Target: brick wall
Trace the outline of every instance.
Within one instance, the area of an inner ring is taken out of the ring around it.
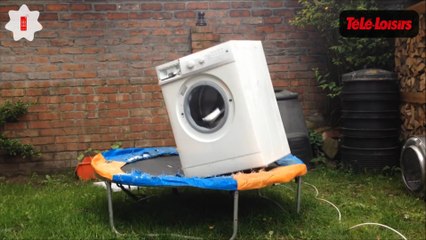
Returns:
[[[9,100],[22,100],[36,103],[20,122],[6,125],[4,130],[7,136],[19,138],[22,142],[32,144],[43,153],[41,158],[16,162],[5,159],[0,160],[0,173],[57,169],[75,166],[77,154],[88,148],[107,149],[113,142],[122,141],[124,147],[161,146],[174,145],[173,137],[155,72],[155,66],[188,54],[192,51],[191,32],[195,25],[197,11],[205,11],[209,34],[198,34],[196,41],[210,40],[222,42],[232,39],[262,40],[274,85],[300,93],[305,112],[309,113],[320,108],[318,99],[323,99],[317,88],[310,69],[320,65],[323,51],[315,33],[308,30],[301,30],[289,25],[289,20],[293,17],[298,5],[296,0],[272,1],[112,1],[105,0],[65,1],[42,0],[38,1],[23,1],[1,0],[0,8],[0,103]],[[9,10],[17,10],[24,2],[30,9],[41,11],[39,20],[44,29],[36,34],[32,43],[26,40],[14,41],[11,32],[5,30]]]

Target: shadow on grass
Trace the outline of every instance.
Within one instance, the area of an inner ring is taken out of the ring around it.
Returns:
[[[176,234],[198,236],[209,239],[226,239],[232,235],[233,213],[233,193],[224,191],[215,191],[187,188],[178,188],[178,195],[168,188],[160,189],[147,188],[145,192],[149,195],[155,195],[151,198],[140,202],[136,202],[128,197],[122,192],[113,193],[114,219],[117,228],[121,233],[142,235],[151,234]],[[240,192],[239,203],[239,235],[254,238],[265,238],[272,231],[285,231],[285,229],[274,229],[288,222],[287,227],[291,227],[299,222],[295,219],[300,217],[296,213],[294,198],[290,198],[272,190],[262,190],[263,194],[272,200],[260,197],[256,191],[248,191]],[[105,196],[101,203],[97,201],[99,207],[92,213],[99,213],[109,227],[106,191]],[[283,209],[278,208],[273,201],[281,205]]]

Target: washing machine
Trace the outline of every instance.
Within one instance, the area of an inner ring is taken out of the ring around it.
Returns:
[[[162,91],[175,140],[180,157],[183,173],[187,176],[194,176],[205,177],[267,166],[290,152],[285,132],[277,104],[262,45],[260,41],[229,41],[156,67],[156,71]]]

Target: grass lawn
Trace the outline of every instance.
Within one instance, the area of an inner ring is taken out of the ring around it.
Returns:
[[[111,232],[108,219],[106,191],[102,188],[93,186],[90,182],[80,182],[70,174],[47,176],[36,176],[26,179],[0,179],[0,239],[165,239],[180,239],[175,234],[200,237],[204,239],[228,239],[232,234],[232,218],[233,196],[228,192],[181,188],[178,195],[167,188],[149,188],[139,190],[155,196],[143,202],[136,203],[121,192],[113,193],[116,228],[125,235],[117,236]],[[256,191],[240,192],[238,239],[403,239],[397,234],[379,226],[363,226],[348,231],[350,227],[360,223],[373,222],[384,224],[396,229],[408,239],[426,239],[425,201],[407,193],[398,174],[391,176],[376,174],[354,174],[321,167],[311,171],[303,179],[305,183],[315,184],[319,191],[318,198],[324,198],[332,202],[340,209],[342,216],[340,222],[335,208],[323,201],[317,200],[315,190],[309,185],[303,183],[302,206],[299,216],[295,211],[295,183],[269,187],[261,190],[262,194],[272,200],[261,198]],[[281,203],[283,209],[278,208],[273,201]],[[148,236],[153,233],[156,237]]]

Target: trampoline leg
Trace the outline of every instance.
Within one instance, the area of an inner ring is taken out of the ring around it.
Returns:
[[[110,181],[105,181],[106,186],[107,190],[108,207],[109,215],[109,220],[112,231],[117,234],[120,234],[116,229],[114,225],[113,214],[112,196],[112,192],[111,183]]]
[[[236,238],[238,230],[238,191],[235,191],[234,194],[234,203],[233,220],[233,233],[230,239],[230,240],[234,240]]]
[[[300,212],[301,196],[302,181],[302,177],[298,176],[300,177],[296,177],[297,186],[296,197],[296,212],[298,213]]]

